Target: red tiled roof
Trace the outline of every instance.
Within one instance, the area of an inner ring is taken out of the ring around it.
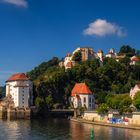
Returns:
[[[69,53],[67,53],[66,57],[70,57],[72,55]]]
[[[66,67],[71,68],[72,68],[73,65],[72,62],[68,62],[66,65]]]
[[[140,88],[140,84],[135,84],[139,87],[137,88]]]
[[[23,73],[19,73],[12,75],[6,82],[14,81],[23,80],[29,80],[29,78]]]
[[[109,52],[109,54],[113,54],[114,56],[114,53],[113,52]]]
[[[98,53],[102,53],[104,52],[100,49],[99,48]]]
[[[140,61],[140,59],[137,57],[135,57],[130,60],[132,61]]]
[[[71,92],[71,96],[75,96],[75,94],[92,94],[92,93],[88,87],[85,83],[76,83],[74,87]]]

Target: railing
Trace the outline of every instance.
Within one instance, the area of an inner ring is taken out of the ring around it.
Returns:
[[[29,84],[17,84],[13,87],[29,87]]]
[[[57,111],[66,112],[70,112],[75,110],[73,109],[54,109],[50,111]]]

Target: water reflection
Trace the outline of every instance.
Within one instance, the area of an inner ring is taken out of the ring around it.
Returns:
[[[81,124],[73,122],[71,122],[70,125],[70,131],[72,136],[72,140],[89,140],[90,132],[91,129],[94,129],[94,133],[95,137],[96,140],[140,140],[140,131],[138,130],[124,129],[122,128],[108,127],[96,125],[86,124]]]
[[[74,122],[71,122],[67,120],[61,119],[50,119],[48,120],[28,120],[8,121],[4,121],[0,120],[0,140],[89,140],[90,132],[91,129],[94,129],[95,139],[96,140],[139,140],[140,135],[140,131],[136,130],[126,129],[107,127],[102,126],[87,124],[82,124]]]
[[[25,136],[28,140],[28,135],[30,128],[30,121],[0,121],[0,140],[2,139],[7,140],[13,140],[24,139]]]

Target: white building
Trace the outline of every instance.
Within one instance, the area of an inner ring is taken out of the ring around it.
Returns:
[[[130,93],[130,97],[133,99],[135,95],[139,90],[140,92],[140,84],[136,84],[135,87],[131,88]]]
[[[33,95],[32,91],[33,89],[33,85],[29,78],[23,73],[17,73],[19,74],[15,74],[10,77],[6,82],[6,96],[11,95],[13,99],[14,103],[14,107],[18,107],[21,108],[26,107],[26,108],[32,105],[33,101]]]
[[[106,53],[106,57],[111,58],[116,58],[116,54],[117,55],[114,49],[112,47],[107,55]]]
[[[80,51],[81,53],[81,55],[82,59],[81,57],[82,61],[92,60],[96,58],[97,58],[97,54],[93,51],[93,48],[89,47],[81,47],[77,48],[77,49],[73,51],[73,56],[76,52]]]
[[[88,110],[93,110],[95,107],[95,101],[94,96],[93,94],[85,83],[76,83],[73,89],[72,88],[71,97],[71,101],[73,104],[74,108],[83,107],[84,107]]]
[[[140,59],[136,56],[134,56],[130,58],[130,65],[134,65],[138,62],[140,62]]]
[[[72,64],[72,57],[70,53],[67,53],[67,54],[64,60],[64,65],[65,69],[71,69],[73,65]]]
[[[72,55],[69,53],[68,52],[64,59],[64,62],[60,62],[59,65],[61,67],[63,67],[64,65],[65,69],[71,69],[74,65],[75,67],[76,62],[73,60],[72,59],[76,52],[81,52],[81,61],[88,61],[96,59],[98,59],[102,64],[103,60],[103,56],[104,58],[103,53],[103,51],[102,50],[98,50],[97,54],[96,52],[94,52],[93,48],[89,47],[81,47],[77,48],[77,49],[73,51]]]
[[[102,63],[103,61],[103,51],[99,49],[97,53],[98,58]]]
[[[64,65],[65,69],[71,69],[75,64],[75,63],[72,59],[72,57],[70,53],[67,53],[67,54],[64,60]]]

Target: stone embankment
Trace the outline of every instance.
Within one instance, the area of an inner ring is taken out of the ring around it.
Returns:
[[[85,123],[89,124],[98,125],[110,127],[114,127],[121,128],[129,129],[140,130],[140,126],[126,125],[118,124],[114,124],[99,122],[95,122],[91,121],[78,118],[72,118],[69,120],[80,123]]]
[[[114,127],[127,128],[132,129],[136,129],[140,130],[140,112],[135,112],[122,115],[121,115],[117,112],[111,112],[107,114],[99,114],[95,111],[85,111],[81,116],[80,118],[75,118],[77,117],[70,119],[73,121],[75,121],[80,122],[93,124],[98,125],[109,126]]]
[[[29,108],[8,108],[0,107],[0,119],[30,119],[31,115],[31,109]]]

